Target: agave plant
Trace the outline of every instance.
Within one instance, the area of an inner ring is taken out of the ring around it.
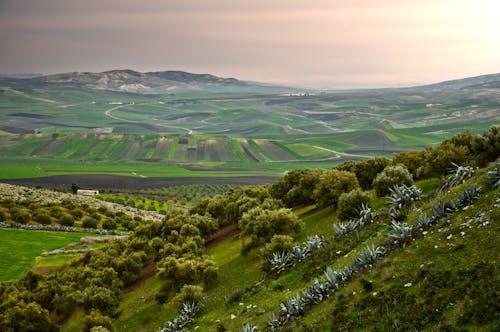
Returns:
[[[178,318],[175,318],[175,319],[171,321],[167,321],[164,325],[163,328],[160,329],[159,332],[177,332],[184,331],[184,327],[181,324]]]
[[[371,208],[367,205],[363,203],[362,203],[361,207],[358,209],[359,219],[359,223],[363,225],[365,225],[372,222],[374,217],[374,213],[373,213]]]
[[[434,216],[436,219],[440,219],[445,216],[446,216],[448,212],[447,209],[446,204],[441,201],[440,201],[435,205],[433,207]]]
[[[358,226],[358,221],[354,219],[352,219],[346,222],[342,222],[333,225],[334,230],[337,237],[341,237],[355,230]]]
[[[183,302],[180,312],[180,316],[192,317],[197,313],[200,308],[200,303],[198,302],[193,301]]]
[[[497,163],[497,167],[492,171],[489,171],[487,176],[486,181],[489,186],[493,188],[497,188],[500,187],[500,169]]]
[[[290,254],[292,258],[293,263],[297,263],[302,261],[306,258],[310,252],[307,248],[307,247],[302,248],[302,247],[296,245],[291,248]]]
[[[420,231],[424,230],[428,228],[432,222],[432,218],[431,220],[426,214],[420,214],[416,221],[413,225],[413,230],[420,230]]]
[[[323,242],[323,237],[321,236],[315,235],[313,236],[309,236],[306,241],[305,243],[305,247],[311,252],[319,249],[324,245]]]
[[[178,316],[171,321],[167,321],[164,325],[158,332],[176,332],[183,331],[186,326],[194,320],[193,318],[198,311],[200,307],[200,302],[184,302],[181,308]]]
[[[412,227],[408,225],[405,223],[400,223],[393,220],[389,225],[392,231],[393,232],[389,233],[389,238],[394,240],[395,242],[399,244],[403,244],[407,242],[411,239],[412,231]]]
[[[342,274],[334,270],[330,267],[328,267],[325,272],[324,275],[326,285],[331,293],[334,290],[339,287],[341,281],[342,281]]]
[[[276,316],[275,312],[274,314],[273,312],[269,318],[268,318],[266,326],[266,331],[272,332],[277,331],[281,328],[280,327],[284,325],[285,321],[283,320],[283,316]]]
[[[320,303],[323,299],[327,297],[329,293],[327,285],[323,282],[317,278],[315,278],[312,284],[307,290],[310,294],[307,294],[311,296],[309,296],[312,300],[312,304]]]
[[[458,200],[461,206],[466,205],[474,200],[478,199],[481,193],[481,188],[473,184],[467,187],[464,191],[460,193]]]
[[[298,293],[297,295],[289,299],[284,303],[280,303],[280,312],[281,312],[289,317],[297,317],[301,315],[303,311],[305,304],[305,303],[302,298]]]
[[[353,261],[353,266],[354,270],[358,271],[373,263],[376,260],[383,256],[385,251],[383,247],[379,247],[375,248],[374,245],[370,245],[372,246],[367,246],[361,253],[360,255],[356,257]]]
[[[389,204],[400,209],[405,205],[412,201],[417,200],[421,197],[422,192],[419,188],[413,185],[412,186],[400,185],[395,184],[390,190],[390,196],[387,197]]]
[[[287,252],[280,251],[278,252],[274,252],[269,260],[269,264],[270,263],[272,267],[271,269],[276,271],[279,273],[286,269],[289,266],[293,263],[293,258],[291,254]]]
[[[467,166],[461,166],[456,164],[452,162],[452,167],[449,171],[450,174],[447,179],[447,184],[444,189],[450,189],[455,186],[462,183],[468,178],[469,178],[473,175],[474,171],[473,167]]]
[[[253,325],[249,323],[247,323],[242,327],[241,332],[258,332],[261,330],[258,327],[258,326]]]

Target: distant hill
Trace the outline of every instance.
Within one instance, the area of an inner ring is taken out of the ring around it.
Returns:
[[[26,79],[38,77],[45,75],[41,73],[14,73],[12,74],[0,74],[0,78],[9,78],[22,79]]]
[[[9,77],[1,83],[18,88],[43,88],[76,87],[113,91],[127,92],[143,94],[163,94],[192,91],[197,92],[241,92],[270,93],[293,92],[295,89],[238,80],[234,78],[226,78],[208,74],[197,74],[180,71],[163,71],[142,73],[134,70],[125,69],[107,71],[99,73],[87,72],[69,72],[36,77]]]
[[[426,85],[418,86],[414,88],[429,90],[428,89],[438,90],[449,89],[477,88],[500,88],[500,72],[495,74],[491,74],[472,77],[447,81]]]

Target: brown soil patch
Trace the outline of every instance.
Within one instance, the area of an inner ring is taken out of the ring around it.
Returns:
[[[143,282],[147,279],[154,276],[156,272],[156,264],[153,260],[144,266],[140,272],[139,275],[138,279],[123,289],[123,292],[129,292],[135,289]]]
[[[231,224],[231,225],[226,226],[218,230],[216,234],[212,235],[211,237],[206,240],[205,245],[207,248],[215,245],[226,239],[231,237],[239,233],[240,231],[239,227],[235,224]]]
[[[245,185],[268,184],[276,181],[278,177],[268,176],[260,176],[256,177],[252,176],[232,177],[204,177],[148,178],[132,177],[102,174],[69,174],[65,175],[58,175],[40,178],[18,179],[6,179],[1,181],[3,182],[18,185],[47,188],[53,189],[54,188],[67,190],[71,190],[71,184],[74,183],[80,187],[100,190],[123,189],[127,189],[136,190],[152,188],[158,188],[183,185],[198,184],[222,184]]]

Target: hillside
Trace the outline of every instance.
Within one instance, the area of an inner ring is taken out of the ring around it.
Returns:
[[[357,160],[374,156],[391,156],[400,152],[430,146],[466,130],[476,135],[499,123],[500,94],[497,84],[498,74],[441,83],[430,87],[398,89],[294,93],[291,89],[279,94],[273,87],[262,85],[260,92],[245,90],[254,84],[233,79],[175,71],[144,73],[127,70],[117,70],[101,73],[67,73],[21,80],[0,78],[0,163],[4,171],[0,178],[5,179],[48,176],[58,174],[95,173],[131,176],[135,173],[150,177],[206,177],[279,175],[294,168],[315,167],[327,168],[347,160]],[[162,89],[170,84],[188,87],[186,92],[137,93],[127,92],[125,87],[140,86]],[[207,86],[214,88],[238,87],[238,91],[202,90]]]
[[[0,77],[0,85],[9,85],[16,88],[44,89],[57,89],[74,87],[84,89],[104,90],[138,94],[155,95],[170,94],[182,92],[251,92],[266,91],[286,91],[283,87],[246,82],[231,78],[225,78],[207,74],[197,74],[180,71],[139,72],[127,69],[113,70],[97,73],[87,72],[73,72],[30,77]]]
[[[51,259],[49,269],[34,269],[15,282],[0,284],[0,328],[18,330],[30,324],[37,330],[87,331],[98,326],[109,331],[168,331],[201,330],[205,331],[344,330],[495,330],[498,325],[498,224],[500,218],[499,169],[492,166],[478,171],[477,167],[499,159],[498,128],[492,128],[481,136],[463,133],[430,149],[400,153],[392,160],[380,158],[344,163],[332,170],[306,169],[289,172],[271,185],[233,188],[219,195],[200,200],[182,210],[169,209],[162,221],[136,220],[128,238],[85,249],[82,254]],[[20,188],[23,199],[3,200],[0,215],[6,227],[35,229],[45,218],[52,230],[61,230],[62,216],[78,208],[69,198],[55,205],[42,205],[33,191]],[[107,222],[122,223],[125,217],[102,208],[95,210],[85,207],[85,213]],[[18,252],[3,252],[10,262]],[[88,218],[83,218],[76,229],[83,230]],[[2,236],[19,236],[6,229]]]

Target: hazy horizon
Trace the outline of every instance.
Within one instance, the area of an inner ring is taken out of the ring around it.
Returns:
[[[39,73],[48,74],[78,71],[100,72],[117,69],[130,69],[142,72],[172,70],[211,74],[243,80],[303,87],[339,89],[413,86],[500,72],[500,44],[497,40],[500,29],[500,4],[492,0],[460,0],[406,1],[386,0],[364,1],[332,0],[253,1],[238,2],[227,0],[150,1],[143,3],[128,0],[88,1],[84,2],[63,0],[1,0],[0,5],[0,73]]]

